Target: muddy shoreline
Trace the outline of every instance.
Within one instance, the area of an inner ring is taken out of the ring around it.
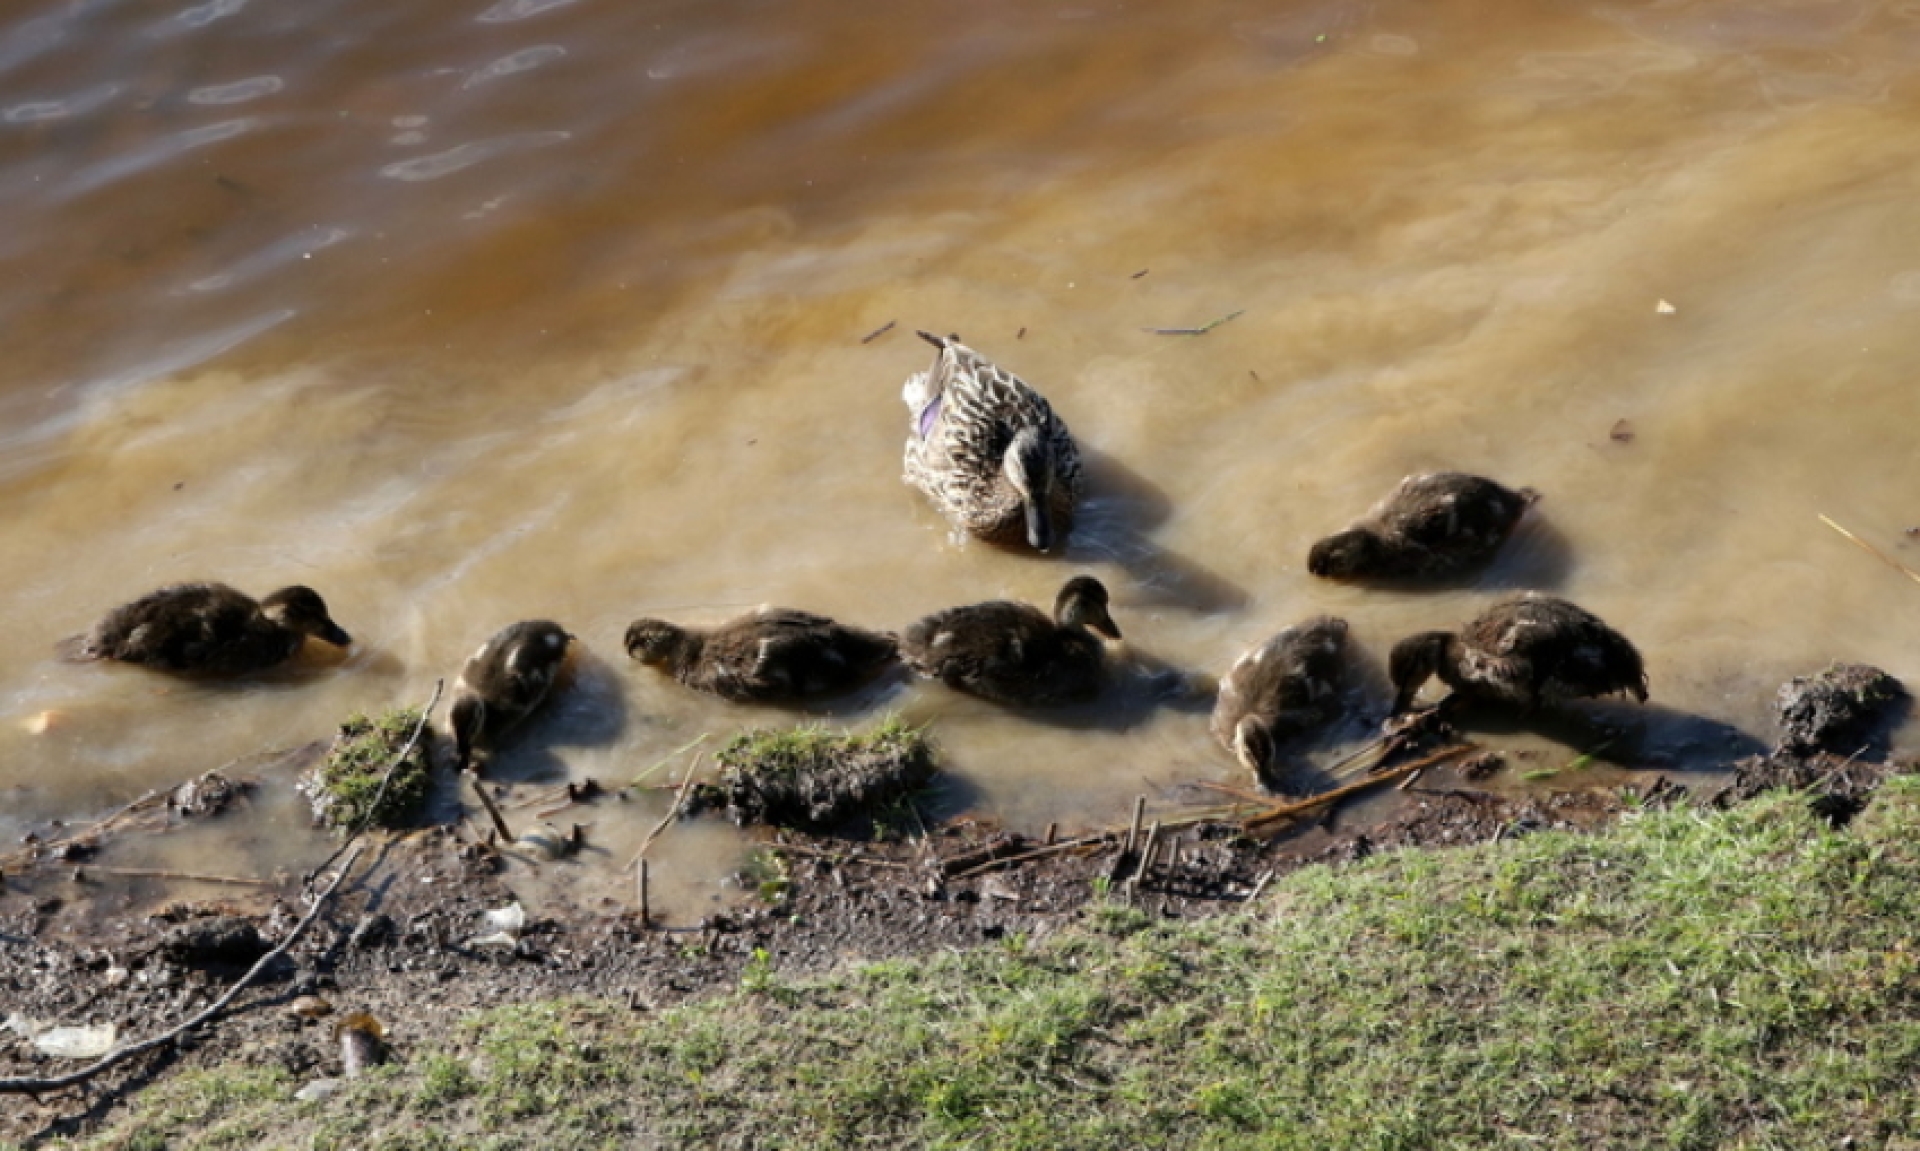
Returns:
[[[394,1059],[406,1059],[475,1011],[519,1001],[577,994],[624,1003],[641,1014],[735,987],[750,963],[798,976],[840,964],[1046,937],[1098,906],[1124,902],[1146,916],[1177,921],[1249,908],[1273,878],[1307,865],[1355,860],[1376,852],[1473,844],[1549,829],[1587,831],[1648,804],[1730,804],[1779,785],[1807,789],[1836,822],[1851,817],[1887,775],[1913,766],[1861,755],[1778,750],[1731,764],[1731,783],[1694,791],[1653,770],[1641,784],[1517,797],[1483,789],[1479,776],[1499,766],[1473,756],[1422,773],[1404,790],[1410,801],[1403,814],[1385,823],[1349,826],[1338,808],[1271,839],[1251,837],[1233,823],[1196,823],[1162,837],[1144,874],[1137,866],[1146,844],[1115,835],[1079,849],[1040,852],[1043,843],[964,818],[934,829],[922,839],[889,841],[769,832],[751,877],[759,898],[690,927],[665,928],[644,921],[637,905],[528,921],[503,935],[485,914],[516,902],[492,855],[461,825],[438,826],[373,841],[330,906],[227,1015],[158,1052],[123,1063],[84,1086],[0,1108],[0,1138],[26,1141],[84,1133],[158,1077],[236,1059],[282,1067],[299,1083],[342,1074],[338,1020],[364,1011],[380,1022]],[[144,916],[98,918],[78,913],[73,886],[114,881],[86,875],[82,859],[8,877],[0,902],[0,980],[12,1018],[66,1025],[114,1022],[125,1041],[164,1031],[206,1007],[305,914],[296,880],[274,891],[246,889],[221,902],[177,902]],[[84,1062],[49,1058],[11,1032],[0,1046],[0,1078],[66,1075]]]

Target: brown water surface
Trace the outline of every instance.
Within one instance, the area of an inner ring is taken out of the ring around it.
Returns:
[[[1920,522],[1920,4],[1659,2],[1503,9],[1459,2],[1116,4],[304,0],[21,0],[0,21],[0,327],[9,353],[0,374],[0,835],[107,809],[213,766],[324,737],[346,712],[424,698],[492,630],[521,617],[557,618],[584,640],[577,684],[501,763],[509,779],[629,781],[702,735],[789,717],[701,698],[629,664],[618,641],[639,613],[710,622],[770,601],[895,628],[936,607],[1005,595],[1045,602],[1069,572],[1098,572],[1140,664],[1221,672],[1245,646],[1314,611],[1345,614],[1372,664],[1405,632],[1461,621],[1500,588],[1547,587],[1589,605],[1641,645],[1656,699],[1614,758],[1693,768],[1769,729],[1771,687],[1834,657],[1876,662],[1911,681],[1920,589],[1819,523],[1822,512],[1917,567],[1905,529]],[[1047,392],[1095,460],[1093,499],[1062,560],[960,544],[899,476],[902,380],[929,359],[913,328],[955,331]],[[1107,705],[1048,721],[893,681],[837,710],[852,717],[893,707],[933,726],[955,777],[942,801],[1030,828],[1116,822],[1134,795],[1238,774],[1194,708],[1130,679]],[[316,586],[360,642],[346,658],[244,686],[189,685],[134,669],[60,663],[53,647],[116,602],[183,578]],[[1340,587],[1305,577],[1304,552],[1412,470],[1476,469],[1546,495],[1502,560],[1469,587],[1421,594]],[[309,864],[327,851],[275,773],[256,818],[118,851],[117,859],[248,875]],[[585,900],[624,890],[613,873],[668,805],[652,794],[592,811],[594,851],[540,891]],[[710,822],[674,831],[656,849],[671,912],[698,915],[746,840]],[[1585,750],[1576,738],[1498,735],[1554,766]],[[1233,315],[1202,338],[1150,334]]]

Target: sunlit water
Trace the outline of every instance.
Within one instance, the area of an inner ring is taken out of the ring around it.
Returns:
[[[710,623],[770,601],[893,629],[934,608],[1002,596],[1045,602],[1073,571],[1102,575],[1138,662],[1219,674],[1245,646],[1315,611],[1344,614],[1368,663],[1406,632],[1463,621],[1500,588],[1545,587],[1580,601],[1630,635],[1646,655],[1655,699],[1615,758],[1687,769],[1770,733],[1772,686],[1835,657],[1873,662],[1912,680],[1920,588],[1818,522],[1823,513],[1909,564],[1920,489],[1920,3],[1625,4],[1489,15],[1472,3],[1118,5],[726,3],[39,0],[12,5],[0,25],[1,329],[0,834],[98,813],[209,768],[325,737],[346,713],[424,699],[494,629],[519,618],[557,618],[584,641],[576,685],[501,761],[508,780],[666,783],[741,726],[793,719],[696,696],[627,662],[620,633],[640,613]],[[1240,780],[1197,707],[1128,686],[1111,704],[1049,722],[893,680],[836,709],[836,722],[894,709],[932,726],[952,775],[940,802],[1026,828],[1113,824],[1140,793],[1170,805],[1181,782]],[[902,380],[930,359],[913,328],[955,331],[1047,393],[1095,460],[1092,500],[1062,559],[961,544],[899,476]],[[53,648],[116,602],[184,578],[218,578],[254,592],[311,583],[360,642],[346,658],[243,686],[188,685],[136,669],[60,663]],[[1414,470],[1478,470],[1546,496],[1498,564],[1469,587],[1420,594],[1338,587],[1305,576],[1304,551]],[[247,875],[308,866],[328,850],[273,767],[254,811],[203,833],[118,845],[115,862]],[[542,899],[625,897],[618,871],[670,802],[644,792],[580,812],[594,850],[529,887]],[[747,840],[714,821],[675,828],[653,849],[659,903],[687,918],[714,899]],[[1585,750],[1577,741],[1494,733],[1552,767]],[[1234,316],[1200,337],[1150,333]]]

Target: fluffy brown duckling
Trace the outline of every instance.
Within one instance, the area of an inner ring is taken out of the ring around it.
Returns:
[[[1338,711],[1348,625],[1343,619],[1321,616],[1285,629],[1240,657],[1221,681],[1211,723],[1212,733],[1268,790],[1281,790],[1277,748],[1287,740],[1304,734],[1332,719]]]
[[[1389,655],[1389,673],[1396,690],[1395,714],[1407,711],[1426,678],[1435,674],[1460,696],[1533,710],[1545,703],[1624,692],[1645,703],[1649,693],[1641,655],[1626,638],[1589,612],[1565,600],[1534,592],[1500,601],[1454,633],[1434,631],[1417,634],[1398,642]]]
[[[1104,647],[1098,635],[1119,641],[1121,633],[1109,614],[1107,589],[1093,577],[1079,576],[1068,581],[1057,594],[1052,618],[1031,605],[1002,600],[948,609],[922,618],[907,629],[901,644],[901,656],[916,671],[956,689],[999,703],[1019,706],[1060,704],[1087,700],[1097,694],[1105,678]]]
[[[498,632],[470,657],[454,686],[449,720],[455,740],[458,771],[477,770],[476,760],[488,759],[501,736],[533,712],[547,697],[567,656],[572,636],[556,622],[539,620],[514,623]]]
[[[647,617],[633,622],[624,634],[629,657],[665,672],[689,687],[735,702],[778,702],[842,693],[869,680],[897,655],[896,638],[840,624],[831,619],[792,609],[765,607],[711,629],[690,628]]]
[[[1310,550],[1307,564],[1310,574],[1331,579],[1446,578],[1480,567],[1491,560],[1538,495],[1530,489],[1513,490],[1485,477],[1449,472],[1407,476],[1398,487],[1350,528],[1316,542]]]
[[[351,637],[330,618],[324,600],[310,588],[296,585],[278,590],[258,601],[232,587],[216,582],[194,582],[167,586],[110,611],[78,642],[80,658],[117,660],[174,672],[232,675],[265,670],[291,659],[309,635],[341,648],[351,645]]]

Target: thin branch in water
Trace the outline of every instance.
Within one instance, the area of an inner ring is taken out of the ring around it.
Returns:
[[[896,326],[897,321],[890,320],[877,329],[869,333],[860,340],[863,345],[870,343],[891,330]]]
[[[1915,582],[1920,584],[1920,572],[1900,563],[1869,543],[1852,533],[1824,514],[1820,514],[1818,518],[1835,531],[1888,566],[1904,574]]]
[[[699,762],[699,756],[689,766],[669,811],[651,831],[627,865],[629,869],[635,867],[643,858],[654,842],[666,829],[679,814],[683,808]]]
[[[252,886],[270,888],[279,886],[279,881],[244,877],[197,873],[160,869],[148,869],[88,865],[81,869],[86,875],[98,874],[130,878],[145,878],[241,886]]]
[[[710,738],[711,732],[703,732],[693,740],[669,753],[630,779],[630,786],[640,785],[647,777],[660,770],[677,757],[698,746]]]
[[[1151,334],[1173,336],[1201,336],[1243,314],[1245,309],[1240,309],[1215,319],[1198,327],[1179,327],[1161,328],[1149,327],[1141,330]]]

